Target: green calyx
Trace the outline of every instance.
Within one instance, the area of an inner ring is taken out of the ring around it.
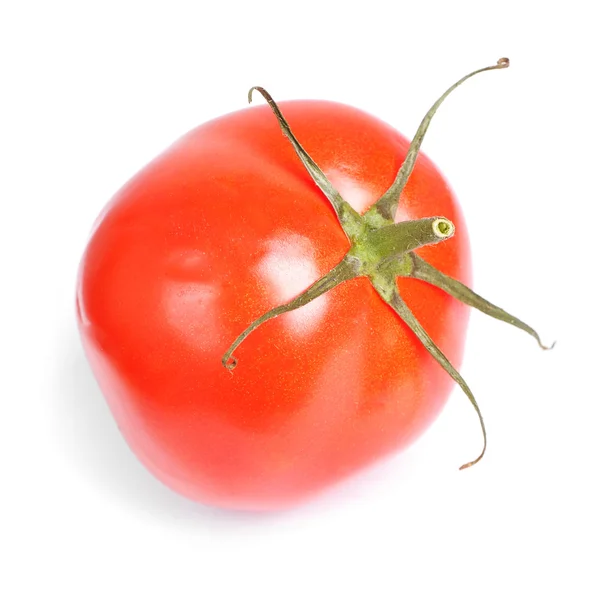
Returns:
[[[472,76],[485,71],[501,69],[509,66],[509,60],[503,57],[495,65],[474,71],[451,86],[436,102],[424,117],[411,143],[405,159],[392,185],[364,215],[360,215],[345,201],[295,137],[277,105],[267,91],[260,87],[253,87],[247,96],[251,103],[253,90],[259,92],[266,100],[277,118],[283,133],[289,140],[306,169],[331,204],[351,246],[344,258],[329,272],[290,302],[273,308],[250,324],[231,345],[222,358],[222,365],[232,372],[238,363],[233,353],[249,334],[266,321],[305,305],[344,282],[357,277],[367,277],[383,301],[388,304],[411,330],[431,355],[457,383],[468,397],[478,416],[483,436],[483,448],[477,458],[463,465],[461,469],[469,467],[480,461],[486,451],[487,437],[481,412],[473,394],[462,377],[427,333],[400,296],[396,282],[397,277],[408,277],[425,281],[486,314],[517,327],[533,336],[543,349],[550,349],[542,344],[538,334],[525,323],[484,299],[458,281],[440,272],[417,255],[414,250],[424,246],[442,242],[454,235],[454,224],[442,216],[438,216],[396,223],[394,219],[401,194],[413,170],[422,141],[433,116],[446,97],[457,87]]]

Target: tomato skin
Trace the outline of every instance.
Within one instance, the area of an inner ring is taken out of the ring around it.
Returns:
[[[172,489],[194,500],[227,508],[260,510],[279,509],[295,505],[377,459],[410,444],[437,417],[452,387],[452,381],[363,277],[344,283],[302,309],[278,317],[255,330],[234,353],[240,362],[232,374],[220,364],[224,352],[251,321],[273,307],[291,299],[334,266],[350,247],[328,202],[303,167],[266,104],[230,114],[200,126],[177,141],[122,188],[98,218],[81,262],[77,286],[77,313],[83,344],[95,375],[126,441],[146,467]],[[328,101],[293,101],[279,104],[297,137],[346,200],[362,213],[390,186],[410,143],[387,124],[354,108]],[[441,244],[421,248],[418,253],[442,272],[470,284],[469,244],[462,215],[449,186],[427,158],[421,155],[400,201],[397,220],[443,215],[456,223],[457,235]],[[399,279],[400,292],[422,324],[456,367],[460,364],[468,316],[467,307],[424,282]]]

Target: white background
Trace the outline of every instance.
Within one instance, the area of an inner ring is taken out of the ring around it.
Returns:
[[[5,2],[0,12],[0,242],[1,246],[0,377],[0,596],[8,598],[278,598],[600,597],[599,463],[598,276],[600,215],[598,183],[598,32],[592,2],[391,2],[269,1]],[[429,104],[454,80],[505,55],[511,57],[512,68],[472,79],[448,100],[433,123],[423,148],[449,179],[462,202],[471,234],[476,290],[536,326],[546,341],[559,340],[553,352],[541,352],[527,335],[475,313],[471,320],[463,373],[478,397],[489,427],[490,451],[481,465],[461,473],[455,468],[480,447],[479,427],[466,399],[456,390],[442,416],[417,444],[300,509],[271,515],[230,513],[195,505],[164,488],[139,465],[118,432],[85,361],[76,332],[73,303],[76,268],[94,218],[118,187],[178,136],[199,123],[244,106],[248,87],[263,84],[277,98],[324,98],[357,105],[412,135]]]

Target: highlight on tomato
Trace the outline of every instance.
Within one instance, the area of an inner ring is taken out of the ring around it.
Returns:
[[[80,265],[77,286],[77,318],[86,355],[125,440],[147,468],[172,489],[196,501],[228,508],[257,510],[280,509],[300,503],[376,460],[411,444],[436,418],[456,381],[475,409],[483,435],[482,450],[461,468],[479,463],[487,447],[484,421],[473,393],[457,369],[462,357],[469,306],[527,332],[544,348],[537,333],[525,323],[470,290],[470,249],[459,203],[435,165],[418,151],[435,111],[454,89],[477,73],[507,68],[508,58],[494,65],[471,73],[450,87],[427,113],[411,143],[381,120],[349,106],[326,101],[288,101],[278,105],[262,87],[253,88],[267,103],[215,119],[187,133],[137,174],[118,192],[97,219]]]

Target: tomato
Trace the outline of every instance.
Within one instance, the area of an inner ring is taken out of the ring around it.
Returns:
[[[453,382],[363,276],[347,281],[302,308],[264,323],[235,351],[239,364],[233,373],[222,367],[221,357],[239,333],[261,314],[295,296],[334,267],[351,247],[334,212],[297,157],[266,104],[223,116],[191,131],[154,160],[122,188],[98,218],[81,263],[77,287],[77,313],[83,344],[96,378],[131,449],[152,473],[174,490],[198,502],[239,509],[276,509],[294,505],[379,459],[412,443],[440,413]],[[279,105],[297,137],[345,200],[361,214],[389,188],[405,157],[410,143],[389,125],[353,107],[325,101],[289,101]],[[443,215],[456,223],[456,234],[442,244],[422,247],[417,253],[446,274],[468,284],[470,280],[469,246],[463,216],[447,183],[429,159],[421,154],[400,200],[396,221]],[[421,280],[397,279],[401,296],[453,365],[461,362],[468,315],[466,305]]]
[[[448,94],[475,74],[508,67],[509,61],[503,57],[495,65],[474,71],[449,88],[428,111],[411,143],[386,124],[354,108],[329,102],[299,101],[281,104],[286,117],[264,89],[255,87],[270,105],[231,114],[198,127],[175,143],[120,190],[98,219],[82,260],[77,284],[77,313],[83,343],[94,372],[122,432],[139,459],[165,484],[193,500],[229,508],[264,510],[292,506],[389,453],[412,443],[440,412],[454,380],[469,398],[479,417],[484,443],[480,456],[460,468],[470,467],[481,460],[487,447],[484,422],[475,398],[455,366],[461,362],[469,306],[527,332],[545,349],[535,329],[469,290],[470,262],[467,234],[460,209],[445,180],[419,149],[432,117]]]

